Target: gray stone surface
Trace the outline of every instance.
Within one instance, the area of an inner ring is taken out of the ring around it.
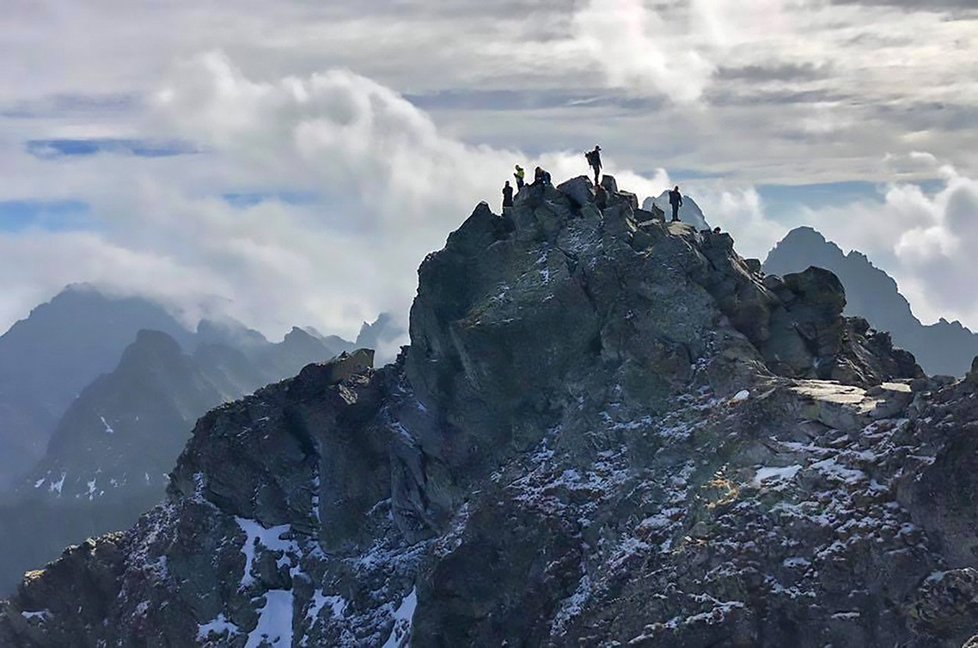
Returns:
[[[296,646],[801,646],[958,647],[978,631],[974,602],[976,527],[966,519],[972,485],[974,385],[928,380],[880,334],[840,315],[845,299],[832,276],[817,272],[761,280],[734,251],[729,236],[698,232],[688,225],[657,223],[638,228],[629,196],[610,196],[608,209],[575,205],[563,191],[543,186],[522,190],[509,222],[482,205],[421,266],[410,326],[412,344],[393,365],[375,371],[350,358],[304,369],[298,376],[204,416],[174,470],[168,500],[128,531],[74,551],[28,579],[0,611],[0,645],[56,646],[66,636],[79,645],[244,645],[269,631],[273,610],[288,621],[271,633]]]

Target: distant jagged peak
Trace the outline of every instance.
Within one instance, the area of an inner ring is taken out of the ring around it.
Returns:
[[[374,349],[393,342],[405,334],[405,330],[396,320],[393,314],[382,311],[372,323],[363,321],[354,346]]]
[[[229,316],[202,319],[197,325],[196,330],[197,344],[221,344],[244,349],[267,345],[268,341],[262,333],[248,327],[239,321]]]
[[[680,221],[692,225],[698,230],[712,229],[705,216],[702,210],[693,198],[685,194],[681,194],[683,202],[679,210],[679,215]],[[651,206],[654,205],[665,212],[667,218],[671,218],[671,207],[669,197],[669,190],[665,190],[657,197],[648,197],[643,201],[642,208],[647,211],[651,211]]]
[[[804,225],[792,229],[782,240],[779,244],[783,244],[799,242],[812,242],[820,244],[828,244],[837,247],[834,243],[829,242],[818,230],[810,226]]]
[[[137,350],[142,353],[162,354],[169,355],[182,353],[182,350],[178,342],[172,337],[166,333],[161,331],[148,329],[142,329],[137,332],[136,339],[123,353],[123,361],[125,361],[126,357]]]
[[[848,256],[839,245],[827,239],[823,234],[813,227],[805,225],[790,230],[775,246],[769,253],[769,257],[779,251],[799,249],[812,250],[818,250],[824,254],[830,254],[843,258]]]

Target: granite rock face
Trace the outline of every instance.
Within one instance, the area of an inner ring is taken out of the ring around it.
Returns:
[[[424,259],[410,324],[411,343],[392,365],[375,370],[367,351],[346,355],[203,416],[173,472],[167,500],[127,532],[86,543],[25,580],[16,596],[0,606],[0,645],[159,646],[787,646],[959,646],[977,633],[974,506],[973,381],[932,381],[884,335],[841,315],[846,299],[834,275],[816,269],[782,278],[764,277],[734,252],[730,237],[636,214],[637,200],[607,181],[605,209],[596,206],[590,180],[578,178],[560,186],[527,186],[504,218],[481,204],[439,251]]]

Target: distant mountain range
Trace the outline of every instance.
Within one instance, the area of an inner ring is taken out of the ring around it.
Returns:
[[[136,331],[148,328],[165,332],[182,344],[188,344],[193,335],[158,305],[141,298],[115,298],[102,294],[88,285],[69,286],[49,302],[36,307],[26,319],[16,322],[0,339],[0,484],[1,488],[42,457],[58,420],[84,387],[101,374],[111,370],[118,362],[124,349],[133,341]]]
[[[978,354],[978,336],[957,321],[949,322],[943,319],[932,325],[924,325],[914,315],[908,302],[899,291],[896,281],[882,270],[874,266],[864,254],[853,250],[846,255],[836,244],[826,240],[822,234],[809,227],[800,227],[790,232],[769,254],[762,267],[766,273],[781,275],[802,271],[811,266],[821,267],[836,273],[845,288],[847,304],[845,314],[863,316],[875,328],[881,331],[889,331],[895,344],[912,352],[927,374],[963,376],[970,368],[973,357]]]
[[[236,323],[201,322],[192,333],[149,302],[138,298],[112,299],[91,288],[70,288],[46,305],[35,309],[27,320],[18,323],[0,342],[7,355],[0,367],[0,375],[13,378],[19,369],[31,377],[30,389],[21,388],[22,402],[7,401],[8,413],[21,405],[23,413],[15,421],[5,420],[0,448],[30,448],[9,464],[8,476],[19,470],[8,492],[0,496],[0,594],[10,588],[25,571],[53,559],[63,547],[111,530],[126,528],[162,498],[173,466],[197,419],[212,408],[294,375],[308,363],[325,361],[358,345],[342,338],[295,327],[280,343],[270,343],[259,333]],[[363,323],[358,343],[389,341],[401,334],[386,313],[372,324]],[[37,410],[46,413],[31,425],[18,427],[14,423]],[[138,322],[162,323],[167,331],[134,328]],[[60,405],[65,408],[49,433],[44,426]],[[51,362],[42,351],[54,348],[61,352],[60,362]],[[115,359],[96,377],[85,362],[104,368],[106,357]],[[72,336],[72,321],[82,321],[84,336]],[[51,384],[60,397],[55,402],[46,395]],[[131,343],[116,351],[115,345],[127,335]],[[31,363],[39,357],[50,374]],[[70,387],[78,390],[77,398],[67,399]],[[47,452],[35,459],[42,440]],[[84,350],[75,349],[71,342],[87,345]],[[18,348],[21,339],[30,343]],[[103,324],[101,336],[94,333]]]

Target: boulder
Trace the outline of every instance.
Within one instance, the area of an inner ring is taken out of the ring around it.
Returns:
[[[590,179],[586,176],[578,176],[558,185],[557,190],[566,195],[575,206],[579,208],[594,201],[595,197],[594,188]]]
[[[972,636],[978,623],[978,570],[969,567],[933,573],[922,583],[910,610],[910,614],[918,628],[928,634],[945,639],[952,639],[955,645],[960,645]]]
[[[631,209],[633,213],[639,209],[639,205],[637,195],[633,193],[625,191],[619,191],[617,195],[623,201],[628,204]]]

